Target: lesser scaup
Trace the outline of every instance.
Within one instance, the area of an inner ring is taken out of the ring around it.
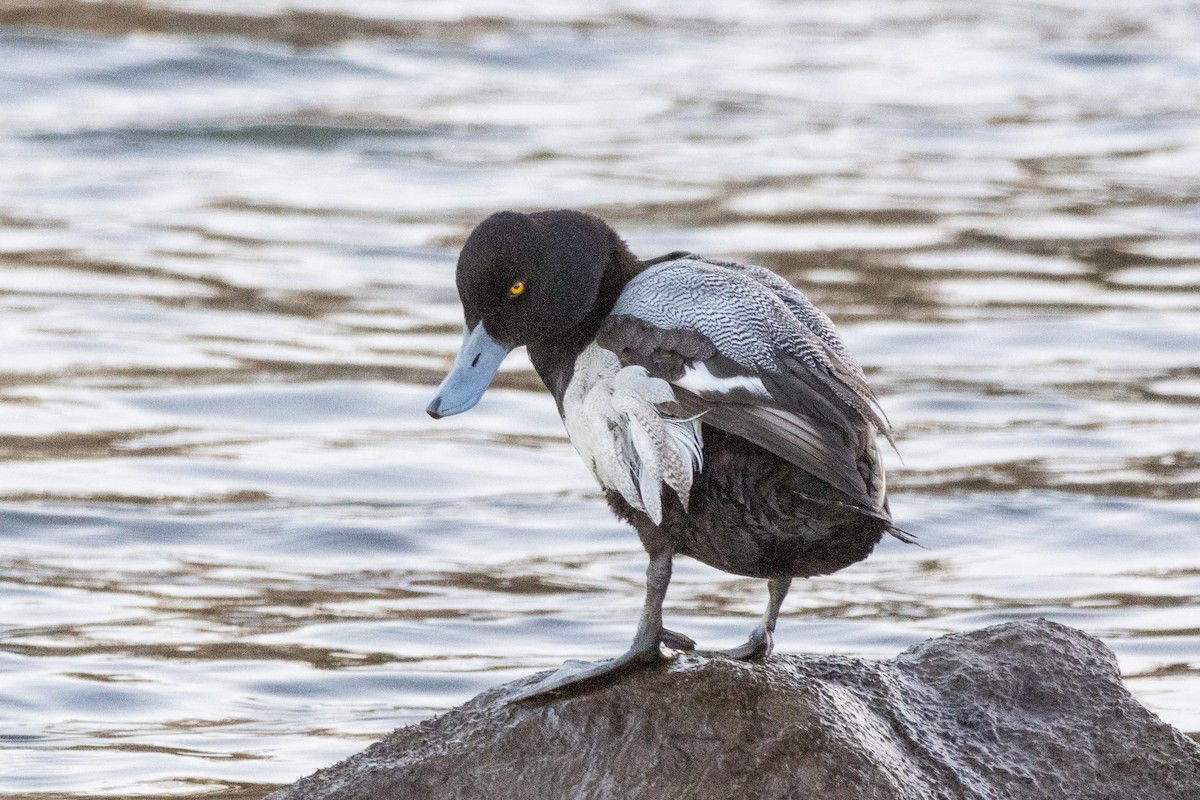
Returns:
[[[832,573],[866,557],[886,531],[908,540],[891,522],[876,435],[890,437],[888,425],[862,373],[825,314],[782,278],[764,268],[678,253],[640,262],[604,220],[573,210],[530,213],[500,212],[486,219],[470,234],[459,256],[456,280],[465,315],[464,340],[455,364],[427,409],[435,419],[468,410],[480,399],[507,353],[524,344],[535,369],[553,395],[572,443],[595,475],[616,515],[634,525],[650,558],[645,604],[631,649],[616,659],[596,664],[572,662],[519,696],[522,700],[601,680],[662,658],[661,646],[693,650],[692,639],[663,628],[662,608],[675,554],[685,554],[729,573],[768,579],[768,609],[747,643],[723,654],[744,660],[769,656],[776,619],[792,578]]]

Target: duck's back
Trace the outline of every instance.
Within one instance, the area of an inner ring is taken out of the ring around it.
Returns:
[[[651,405],[663,420],[697,420],[696,440],[704,451],[690,485],[661,493],[652,516],[637,496],[600,478],[613,508],[637,527],[648,548],[667,545],[731,573],[763,577],[798,576],[831,572],[865,557],[891,525],[875,431],[887,429],[861,373],[828,318],[787,282],[763,268],[687,257],[655,265],[630,281],[596,338],[597,345],[615,354],[619,367],[638,369],[670,387],[675,401]],[[647,484],[646,467],[634,454],[628,464],[635,485]]]

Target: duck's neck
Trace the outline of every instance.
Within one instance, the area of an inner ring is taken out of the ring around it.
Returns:
[[[602,277],[596,299],[589,313],[580,323],[563,334],[527,345],[527,350],[534,368],[554,397],[561,415],[564,394],[573,374],[575,361],[581,352],[591,344],[605,317],[609,315],[626,284],[646,267],[629,250],[623,241],[617,239]]]

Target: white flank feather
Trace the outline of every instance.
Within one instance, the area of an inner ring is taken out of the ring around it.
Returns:
[[[686,510],[694,475],[703,465],[701,427],[698,419],[683,420],[663,415],[658,406],[675,401],[672,387],[665,381],[649,376],[644,368],[636,366],[621,368],[615,354],[593,345],[583,351],[576,361],[574,374],[563,399],[563,417],[570,439],[603,487],[618,492],[631,506],[646,513],[657,525],[662,521],[662,483],[673,489]]]

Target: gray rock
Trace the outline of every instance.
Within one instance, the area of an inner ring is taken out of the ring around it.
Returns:
[[[437,718],[396,731],[363,752],[270,795],[269,800],[380,798],[510,798],[719,799],[924,800],[928,798],[999,800],[1200,800],[1200,746],[1138,704],[1121,684],[1115,656],[1102,643],[1080,631],[1039,619],[928,640],[883,663],[833,656],[780,656],[758,665],[683,655],[666,668],[642,672],[594,693],[536,706],[506,704],[505,698],[534,677],[498,687]]]

